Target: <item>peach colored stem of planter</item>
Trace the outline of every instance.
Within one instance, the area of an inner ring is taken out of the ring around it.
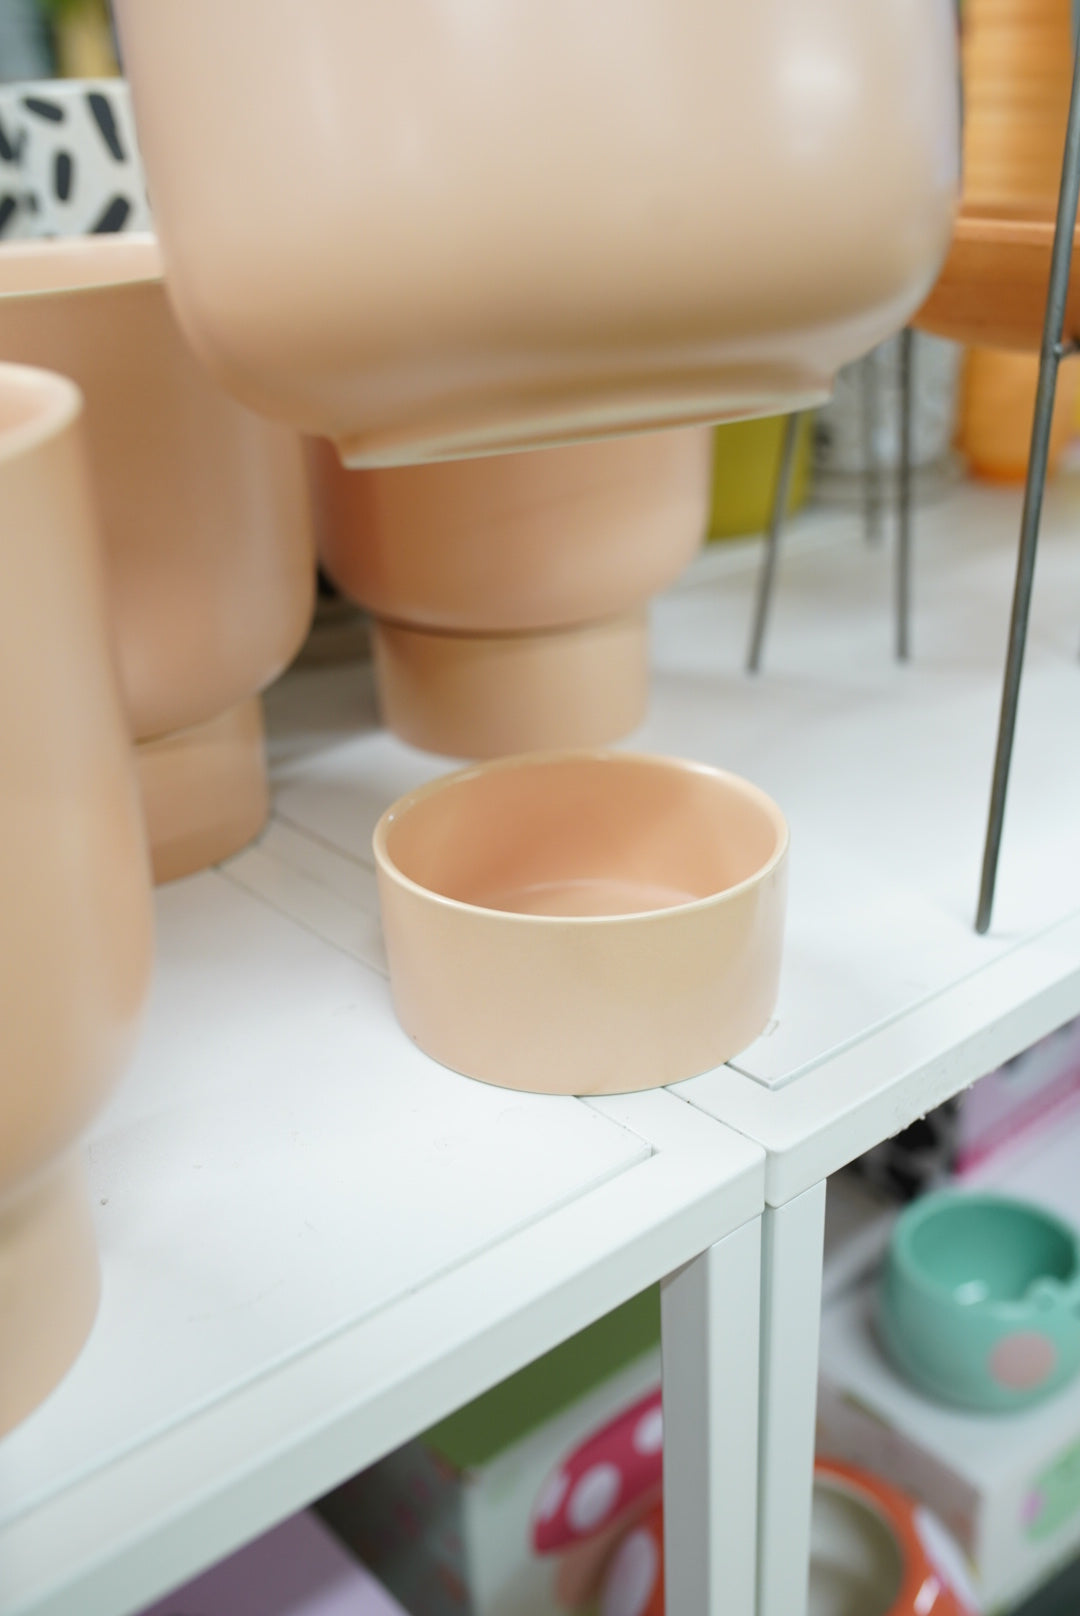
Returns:
[[[476,636],[440,634],[377,621],[373,640],[382,714],[388,726],[413,746],[459,758],[490,758],[516,751],[544,750],[558,746],[599,746],[629,733],[644,718],[648,688],[647,615],[642,611],[593,624],[552,632]]]
[[[83,1163],[77,1153],[0,1210],[0,1361],[0,1434],[10,1429],[40,1403],[71,1366],[85,1342],[95,1318],[100,1291],[99,1266]]]
[[[266,769],[261,698],[256,696],[238,704],[217,718],[171,735],[139,743],[136,750],[139,779],[151,846],[154,880],[159,883],[169,882],[220,862],[248,844],[264,828],[270,807]]]
[[[0,510],[3,514],[4,587],[0,594],[0,738],[3,748],[3,789],[0,793],[0,1415],[0,1435],[43,1398],[72,1362],[93,1322],[98,1280],[87,1198],[77,1157],[79,1138],[114,1086],[133,1039],[148,983],[153,946],[149,875],[127,733],[107,634],[107,602],[80,419],[83,401],[71,382],[43,371],[0,364]]]

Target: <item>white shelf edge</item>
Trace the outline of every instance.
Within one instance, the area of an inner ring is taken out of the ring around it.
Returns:
[[[673,1092],[764,1146],[767,1153],[766,1201],[781,1206],[877,1143],[893,1135],[1080,1012],[1080,915],[1073,915],[908,1012],[879,1027],[806,1072],[798,1081],[773,1090],[727,1066],[678,1086]]]
[[[706,1126],[670,1095],[660,1092],[595,1103],[597,1109],[653,1144],[652,1156],[362,1323],[346,1329],[51,1498],[0,1533],[0,1616],[126,1616],[191,1577],[664,1276],[761,1212],[764,1177],[763,1153],[727,1128]],[[356,1396],[357,1359],[364,1363],[365,1392]]]

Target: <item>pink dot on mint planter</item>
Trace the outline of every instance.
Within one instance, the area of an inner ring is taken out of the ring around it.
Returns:
[[[988,1362],[989,1373],[998,1384],[1012,1390],[1031,1390],[1046,1382],[1057,1364],[1057,1351],[1052,1341],[1038,1331],[1022,1331],[1014,1333],[1000,1340],[991,1353]]]

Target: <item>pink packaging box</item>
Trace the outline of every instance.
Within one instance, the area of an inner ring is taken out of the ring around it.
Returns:
[[[1057,1125],[1064,1114],[1080,1103],[1080,1019],[1072,1020],[978,1082],[961,1099],[954,1171],[961,1177],[976,1173],[1032,1134]]]
[[[142,1616],[406,1616],[401,1607],[315,1516],[306,1512],[296,1515],[146,1610]]]

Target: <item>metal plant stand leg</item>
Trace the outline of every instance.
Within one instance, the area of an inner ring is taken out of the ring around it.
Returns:
[[[1080,50],[1078,46],[1074,70],[1042,343],[1031,445],[1020,533],[1020,541],[989,814],[975,930],[985,934],[991,921],[1037,551],[1039,527],[1048,460],[1050,434],[1059,363],[1076,345],[1062,342],[1080,184]]]
[[[751,639],[747,662],[747,671],[754,674],[759,671],[774,587],[781,530],[788,504],[801,414],[797,412],[787,417],[782,441],[770,521],[759,577]]]
[[[862,361],[860,366],[863,407],[862,416],[865,535],[868,543],[878,544],[882,536],[882,511],[883,507],[881,466],[879,456],[880,396],[879,355],[872,350]]]
[[[896,560],[896,658],[902,662],[908,661],[910,653],[911,577],[911,522],[914,332],[906,327],[900,335],[900,452],[898,472],[898,526]]]

